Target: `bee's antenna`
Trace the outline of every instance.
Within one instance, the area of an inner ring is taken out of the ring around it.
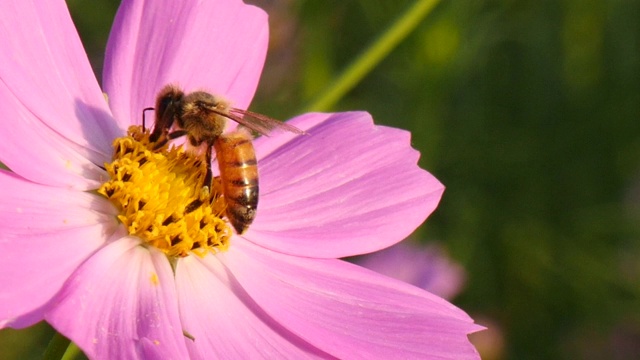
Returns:
[[[152,107],[148,107],[148,108],[143,109],[142,126],[143,133],[145,130],[146,132],[145,121],[145,112],[151,110],[156,110]]]

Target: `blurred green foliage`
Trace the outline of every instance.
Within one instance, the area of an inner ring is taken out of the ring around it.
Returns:
[[[336,106],[335,111],[362,109],[370,111],[378,123],[411,130],[413,146],[422,152],[421,165],[438,177],[448,188],[438,210],[418,232],[418,237],[446,242],[451,254],[465,266],[469,277],[465,293],[454,302],[473,316],[499,325],[505,339],[504,359],[640,359],[639,243],[640,177],[640,2],[629,0],[551,0],[529,1],[501,0],[444,0],[420,27]],[[336,0],[253,0],[271,14],[271,49],[263,78],[252,109],[280,118],[290,117],[311,100],[412,2],[407,0],[340,1]],[[117,1],[67,1],[96,71],[100,73],[104,46]],[[42,351],[27,341],[43,345],[50,333],[39,328],[18,332],[6,330],[0,333],[0,348],[27,351],[7,358],[38,358]]]

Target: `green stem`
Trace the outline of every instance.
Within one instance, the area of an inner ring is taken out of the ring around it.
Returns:
[[[62,335],[60,333],[56,332],[50,342],[43,356],[43,360],[72,360],[77,358],[81,354],[81,350],[74,344],[68,339]]]
[[[318,97],[305,107],[301,112],[324,111],[328,111],[347,93],[352,89],[405,38],[410,34],[433,9],[440,0],[418,0],[409,8],[380,36],[357,58],[326,88],[322,91]]]
[[[82,353],[81,349],[74,343],[70,343],[70,344],[61,360],[70,360],[79,359]]]
[[[71,343],[69,339],[60,334],[61,333],[56,332],[50,342],[43,356],[43,360],[60,360]]]

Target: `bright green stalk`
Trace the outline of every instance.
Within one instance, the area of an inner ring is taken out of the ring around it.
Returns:
[[[410,34],[433,9],[440,0],[418,0],[408,9],[367,49],[353,62],[326,88],[322,91],[318,97],[305,107],[300,113],[316,111],[328,111],[347,93],[352,89],[403,40]]]
[[[82,354],[81,350],[76,344],[72,342],[70,344],[61,360],[72,360],[79,359]]]
[[[70,340],[66,338],[62,335],[60,333],[56,332],[53,337],[49,343],[47,348],[43,356],[43,360],[61,360],[70,343]]]
[[[82,351],[73,343],[68,339],[62,335],[60,333],[56,332],[50,342],[43,356],[42,360],[73,360],[78,358]]]

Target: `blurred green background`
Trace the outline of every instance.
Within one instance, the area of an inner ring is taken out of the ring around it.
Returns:
[[[494,342],[478,344],[487,359],[640,359],[640,229],[637,225],[640,212],[640,1],[602,0],[442,0],[418,28],[331,110],[367,109],[379,123],[411,130],[413,146],[422,152],[421,164],[448,186],[438,211],[419,229],[418,237],[444,243],[452,257],[462,264],[468,273],[466,289],[453,303],[468,311],[478,322],[491,327]],[[335,0],[253,0],[270,13],[271,49],[253,109],[284,120],[298,113],[413,2],[406,0],[339,1]],[[118,1],[67,1],[96,72],[100,75],[105,44]],[[1,359],[38,359],[52,334],[45,324],[30,330],[0,330]]]

